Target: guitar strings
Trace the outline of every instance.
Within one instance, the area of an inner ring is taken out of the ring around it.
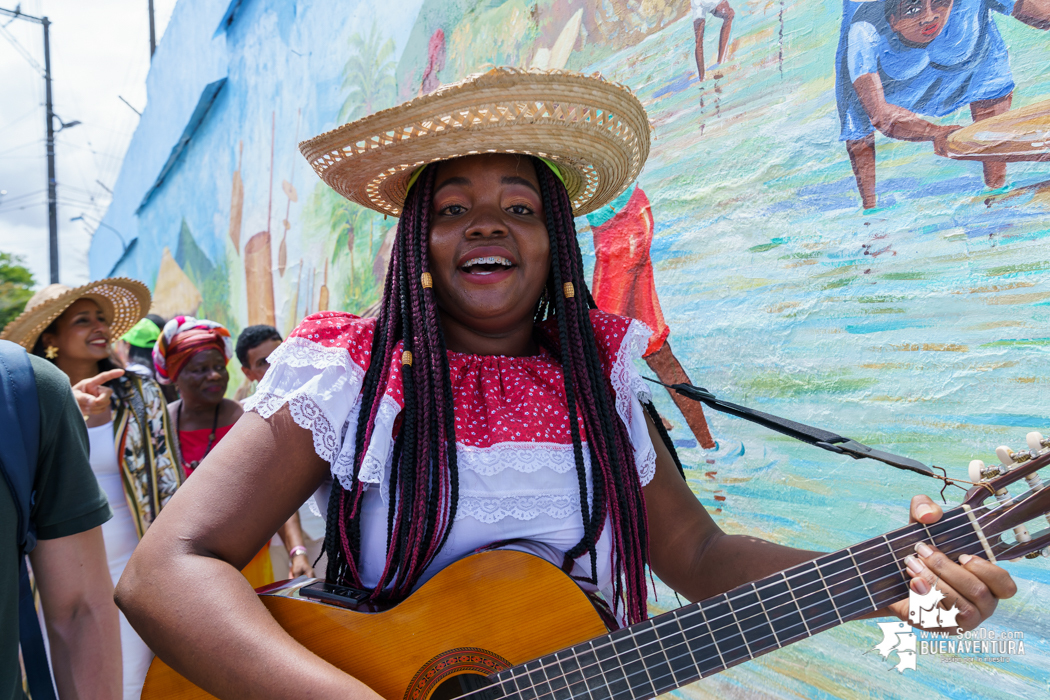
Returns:
[[[649,679],[650,683],[656,691],[656,685],[654,681],[669,677],[677,688],[679,685],[674,676],[675,672],[672,665],[674,661],[678,661],[690,657],[699,679],[702,675],[695,661],[695,655],[689,645],[689,640],[686,640],[683,635],[683,641],[685,648],[685,652],[674,656],[670,656],[663,647],[659,638],[653,641],[638,645],[633,649],[638,651],[638,660],[629,660],[628,663],[633,663],[639,660],[642,664],[642,669],[629,674],[625,667],[619,661],[622,657],[621,653],[613,650],[613,654],[608,658],[616,658],[620,666],[623,679],[631,686],[625,691],[619,691],[633,693],[634,689],[632,683],[632,678],[642,676],[644,673]],[[735,658],[734,653],[744,650],[749,658],[754,658],[756,654],[749,649],[745,635],[749,631],[753,631],[759,628],[749,625],[746,630],[744,625],[735,620],[730,624],[720,627],[713,627],[715,621],[731,618],[732,614],[724,615],[708,620],[707,623],[700,623],[696,625],[687,626],[681,625],[681,618],[672,618],[652,625],[651,629],[655,630],[664,625],[678,622],[683,634],[704,627],[708,627],[712,642],[704,647],[709,646],[715,650],[719,655],[721,670],[748,659],[742,656]],[[604,661],[610,660],[598,658],[597,651],[611,646],[615,643],[611,641],[604,643],[600,646],[596,645],[592,641],[590,644],[597,660],[595,664],[581,665],[576,669],[573,669],[567,673],[560,672],[552,678],[556,679],[565,679],[569,673],[581,671],[581,680],[570,683],[566,683],[565,687],[570,689],[570,697],[576,698],[576,694],[571,691],[572,687],[582,684],[587,692],[589,692],[586,676],[583,676],[582,672],[587,669],[598,666]],[[553,662],[545,663],[541,663],[538,668],[528,669],[528,662],[520,666],[526,674],[530,674],[540,671],[544,674],[544,681],[553,689],[548,693],[535,693],[537,700],[550,696],[555,698],[556,692],[551,683],[552,677],[547,676],[546,670],[562,662],[556,658],[557,654],[563,651],[572,651],[575,657],[574,647],[570,647],[566,650],[560,650],[551,655],[555,657]],[[723,650],[719,645],[714,633],[727,629],[731,629],[735,626],[740,630],[739,635],[744,644],[733,647],[727,650]],[[667,665],[670,675],[666,673],[654,679],[649,673],[649,669],[644,663],[649,659],[660,656],[658,655],[663,654],[667,661]],[[820,601],[807,605],[798,604],[797,607],[798,612],[792,612],[787,615],[781,615],[774,618],[770,618],[768,623],[763,621],[759,621],[759,626],[768,624],[772,630],[772,623],[776,620],[784,619],[798,614],[800,618],[804,618],[804,612],[822,603],[824,601]],[[757,649],[757,655],[759,655],[784,645],[775,642]],[[521,676],[514,675],[513,668],[519,668],[515,667],[507,670],[512,672],[511,678],[497,682],[501,685],[511,680],[519,680]],[[660,649],[655,649],[651,651],[642,651],[647,647],[651,647],[656,645],[660,645]],[[810,594],[805,594],[797,598],[801,601],[815,594],[815,592]],[[733,611],[740,613],[750,607],[754,607],[757,604],[751,604],[742,608],[738,611]],[[810,628],[806,628],[807,633],[801,635],[802,637],[811,636]],[[536,687],[531,678],[525,679],[530,683],[530,687]],[[858,602],[863,602],[863,599],[846,604],[847,606],[855,604]],[[615,698],[618,693],[610,692],[610,698]],[[886,601],[889,602],[898,598],[898,596],[893,596]],[[846,592],[861,590],[858,586]],[[724,661],[726,656],[729,656],[732,660],[728,662]],[[773,599],[784,596],[786,594],[777,594]],[[793,640],[797,634],[787,638],[787,640]],[[946,544],[959,538],[954,538],[944,543]],[[870,608],[865,601],[864,608]],[[847,616],[853,613],[846,612]],[[695,614],[695,611],[687,614]],[[823,631],[823,627],[817,631]],[[698,604],[692,604],[697,606],[699,610]],[[837,613],[836,618],[840,615]],[[503,697],[510,697],[506,695]]]
[[[743,625],[735,621],[732,623],[725,626],[711,629],[712,644],[717,651],[722,652],[722,650],[718,647],[716,638],[713,633],[716,632],[727,629],[731,629],[735,624],[740,631],[741,639],[745,642],[745,646],[737,646],[725,651],[722,655],[729,654],[740,650],[741,649],[747,649],[748,656],[754,658],[754,655],[747,647],[745,632]],[[709,620],[704,623],[692,626],[688,628],[690,631],[699,627],[713,627],[713,622],[721,619],[730,617],[732,613],[729,615],[725,615],[713,619],[715,620]],[[774,643],[770,644],[767,646],[763,647],[758,650],[759,654],[763,653],[767,651],[783,645],[779,643],[778,637],[773,636]],[[789,615],[782,615],[774,618],[770,618],[768,623],[759,619],[759,627],[768,624],[772,630],[772,621],[781,619],[795,615],[794,611],[787,614]],[[991,509],[987,509],[987,507],[982,506],[989,512],[983,513],[980,517],[987,519],[994,511],[1000,508],[998,505]],[[796,605],[798,609],[800,616],[803,610],[807,610],[815,606],[820,604],[820,602],[804,606]],[[674,657],[674,661],[683,658],[688,655],[691,655],[691,649],[686,641],[685,647],[686,645],[687,654],[680,654]],[[876,604],[875,610],[883,605],[899,598],[897,595],[893,595],[886,598],[885,602],[880,604]],[[962,528],[958,527],[954,527],[939,534],[942,536],[960,529],[965,529],[965,523]],[[1019,500],[1025,497],[1030,493],[1034,493],[1036,490],[1030,490],[1010,500]],[[644,654],[640,651],[639,652],[640,659],[644,661],[645,659],[657,654]],[[942,543],[943,545],[947,545],[960,539],[958,536]],[[872,583],[876,583],[887,578],[894,577],[897,575],[895,574],[877,579]],[[808,597],[816,594],[816,592],[803,595],[798,599],[803,600]],[[673,621],[668,619],[667,621],[653,625],[653,629],[655,629],[660,625]],[[653,642],[647,643],[636,647],[640,650],[646,646],[651,646]],[[855,587],[845,592],[847,593],[857,591],[864,586],[859,587]],[[847,606],[856,604],[858,602],[863,602],[863,598],[846,604]],[[750,607],[753,607],[757,604],[751,604],[742,608],[741,608],[739,612],[743,611]],[[891,591],[884,591],[879,594],[880,598],[887,595]],[[748,625],[748,631],[753,631],[759,628]],[[781,597],[785,594],[778,594],[769,600],[775,600],[777,597]],[[807,634],[801,636],[810,636],[812,633],[807,626]],[[732,664],[747,659],[740,658],[733,661]],[[872,602],[874,602],[874,597],[869,592],[869,597],[872,597]],[[670,666],[671,658],[665,654],[666,655]],[[952,518],[943,522],[949,522],[957,518]],[[688,630],[683,626],[682,629],[683,633]],[[726,593],[727,601],[732,600]],[[981,551],[979,547],[974,549],[978,552]],[[757,585],[753,590],[757,592],[758,588]],[[836,616],[841,617],[840,613],[836,612]],[[847,616],[854,614],[852,613],[846,612]],[[886,556],[887,555],[880,555],[879,559]],[[629,674],[624,674],[626,680]],[[802,563],[803,566],[808,563],[813,563],[811,562]],[[863,607],[868,607],[866,602]],[[793,636],[786,639],[792,640]],[[619,654],[614,652],[614,653],[619,658]],[[729,663],[722,667],[728,667]],[[754,615],[751,617],[758,617],[758,615]],[[592,642],[592,648],[596,648],[593,644]],[[771,586],[776,584],[767,584]],[[834,604],[832,601],[832,605],[834,608]],[[822,629],[818,629],[818,631],[822,631]],[[638,675],[637,673],[630,675]],[[1009,504],[1003,504],[1004,506]],[[906,581],[902,582],[906,584]],[[677,612],[676,610],[671,612]],[[833,624],[830,626],[834,626],[834,622]],[[608,647],[608,644],[604,645]],[[660,651],[663,651],[662,647]],[[678,621],[680,621],[679,617]],[[673,675],[673,668],[672,673]]]
[[[723,662],[721,670],[737,663],[747,660],[741,656],[740,658],[735,658],[730,662],[726,663],[723,657],[728,654],[731,654],[742,649],[747,649],[747,653],[749,657],[754,658],[754,654],[747,647],[746,638],[744,635],[745,631],[742,625],[738,623],[735,623],[740,630],[741,639],[745,642],[744,646],[738,646],[728,650],[723,653],[717,644],[717,640],[714,636],[713,632],[726,629],[731,629],[733,624],[711,630],[711,638],[714,649],[719,652],[720,658]],[[664,655],[668,662],[668,668],[670,672],[670,677],[674,685],[671,687],[679,687],[680,685],[674,677],[674,670],[671,665],[673,661],[683,659],[688,656],[692,657],[693,665],[696,666],[695,659],[695,655],[693,655],[692,650],[689,646],[688,641],[683,637],[684,645],[686,649],[686,653],[677,655],[672,659],[661,646],[660,651],[664,653]],[[650,642],[636,647],[639,651],[639,661],[643,662],[643,667],[642,671],[649,675],[644,663],[646,659],[659,655],[655,652],[651,654],[643,653],[640,651],[645,647],[662,641],[658,639],[654,642]],[[784,645],[779,643],[779,639],[773,636],[774,642],[757,650],[760,656],[761,654]],[[630,684],[630,677],[640,675],[640,672],[628,674],[621,664],[620,665],[623,672],[624,679]],[[688,628],[690,630],[706,626],[711,628],[711,624],[700,624]],[[991,514],[994,510],[998,510],[1000,506],[997,506],[992,509],[988,509],[988,513],[984,513],[981,517],[985,517]],[[660,625],[665,624],[673,620],[668,620],[663,622],[653,625],[652,629],[656,629]],[[939,534],[942,535],[960,529],[957,527]],[[592,664],[588,666],[582,666],[577,670],[581,671],[597,664]],[[891,602],[900,596],[895,596],[887,598],[886,602]],[[536,670],[528,671],[527,664],[522,666],[527,673],[534,673]],[[582,681],[577,681],[571,685],[576,685],[582,682],[586,685],[586,678],[584,677]],[[1013,500],[1019,499],[1025,496],[1028,493],[1035,491],[1031,490],[1025,494],[1021,494]],[[541,668],[546,676],[545,668],[550,666],[552,664],[548,664],[541,666]],[[807,634],[801,635],[802,637],[811,636],[812,632],[807,628]],[[960,538],[954,538],[943,543],[944,544],[948,544],[955,541]],[[656,687],[650,675],[650,683],[653,687],[655,692]],[[537,697],[542,697],[545,695],[549,695],[553,694],[553,686],[552,688],[552,693],[542,694],[538,694]],[[772,629],[772,618],[769,623],[760,622],[760,625],[769,624]],[[620,654],[614,651],[614,656],[618,659],[620,658]],[[786,638],[790,641],[794,641],[794,637],[799,635],[795,635],[792,637]],[[591,642],[591,648],[597,650],[597,647]],[[812,605],[808,605],[804,607],[806,610],[814,606]],[[754,603],[750,606],[746,606],[740,610],[742,611],[748,607],[753,607]],[[750,631],[754,631],[756,628],[748,626]],[[568,674],[562,673],[559,677],[563,678]],[[659,677],[660,679],[667,677],[667,673]],[[799,606],[799,611],[800,617],[803,608]],[[863,599],[859,601],[855,601],[846,605],[854,604],[857,602],[861,602]],[[774,619],[782,619],[787,616],[780,616]],[[889,592],[885,591],[886,592],[880,593],[880,597]],[[850,590],[852,591],[859,590],[859,588],[855,588]],[[956,518],[952,518],[947,521],[941,521],[944,522],[948,522]],[[687,628],[682,627],[683,634]],[[794,613],[789,613],[789,616],[796,614]],[[697,668],[697,673],[700,673],[698,666]],[[603,659],[598,659],[599,664]],[[615,692],[610,696],[615,697]],[[817,630],[818,632],[823,630],[823,628]],[[608,643],[602,646],[607,646],[610,644]],[[847,615],[851,615],[853,613],[847,613]],[[729,616],[720,616],[724,618]],[[575,672],[575,669],[569,672]],[[506,681],[500,681],[501,684]],[[570,651],[574,648],[570,647]],[[560,661],[555,658],[555,661]],[[804,598],[808,596],[801,596]],[[554,656],[556,657],[557,651]],[[783,595],[782,593],[777,595]],[[867,607],[866,603],[864,607]],[[878,610],[878,607],[874,608]],[[679,622],[680,620],[674,620]],[[834,626],[834,622],[833,624],[830,626]]]
[[[738,646],[726,651],[721,655],[730,654],[746,647],[746,642],[745,631],[742,625],[738,622],[721,627],[713,627],[713,623],[732,617],[733,612],[743,612],[748,609],[761,604],[761,602],[747,605],[743,607],[738,611],[732,609],[731,604],[730,607],[732,612],[728,615],[722,615],[711,620],[707,620],[705,624],[699,624],[688,627],[683,627],[680,623],[680,618],[674,617],[652,625],[651,629],[655,630],[664,625],[678,622],[680,628],[683,633],[704,627],[708,627],[714,648],[721,652],[717,645],[714,633],[723,630],[732,628],[734,624],[740,629],[741,638],[745,643],[745,647]],[[1024,499],[1029,497],[1029,495],[1038,491],[1030,488],[1022,493],[1001,504],[996,504],[991,507],[983,505],[973,511],[974,515],[980,520],[989,519],[992,513],[1009,505],[1014,505]],[[954,537],[948,540],[942,542],[942,546],[947,545],[958,540],[965,535],[966,526],[969,524],[966,514],[964,512],[960,512],[933,525],[944,525],[963,520],[967,521],[939,533],[936,536],[942,537],[962,529],[965,533],[959,537]],[[858,550],[852,554],[857,554],[878,548],[882,548],[886,544],[901,540],[913,534],[918,531],[917,525],[924,525],[921,523],[914,523],[897,530],[902,534],[897,535],[891,539],[888,534],[883,536],[885,542],[874,544],[863,550]],[[814,559],[810,561],[801,563],[782,572],[781,580],[767,584],[761,587],[753,587],[752,592],[758,593],[761,590],[790,580],[808,572],[798,572],[790,577],[785,574],[794,569],[802,568],[814,563]],[[781,615],[771,619],[767,622],[761,621],[760,625],[769,625],[772,629],[772,621],[783,619],[797,614],[804,619],[802,612],[820,604],[819,602],[803,606],[797,603],[796,604],[799,613],[792,612],[787,615]],[[639,656],[639,660],[643,662],[643,667],[642,672],[648,673],[644,666],[644,662],[646,659],[656,655],[656,652],[650,653],[641,651],[646,647],[661,643],[659,638],[653,642],[649,642],[635,647]],[[535,673],[537,670],[542,671],[546,679],[546,669],[551,667],[556,663],[561,663],[556,657],[552,663],[540,664],[539,668],[530,670],[526,668],[528,662],[519,666],[527,673]],[[687,639],[686,641],[683,636],[683,641],[685,641],[686,653],[676,655],[673,660],[679,660],[692,655]],[[614,641],[603,642],[601,646],[596,645],[591,641],[591,649],[597,654],[598,649],[604,649],[613,645]],[[787,591],[789,592],[777,594],[768,601],[770,605],[776,607],[782,603],[773,604],[772,601],[785,596],[791,596],[791,590]],[[874,584],[889,578],[894,578],[898,575],[903,575],[903,571],[898,568],[898,571],[890,575],[881,577],[872,582]],[[598,659],[597,663],[584,666],[580,666],[572,671],[573,673],[577,670],[581,672],[596,665],[600,665],[602,659]],[[848,551],[845,556],[825,562],[826,565],[844,561],[850,557]],[[861,590],[867,582],[863,581],[863,576],[861,576],[862,581],[862,585],[848,590],[844,593],[849,593]],[[795,596],[798,601],[804,600],[811,596],[816,595],[816,592],[804,594],[801,597]],[[630,683],[629,678],[632,676],[640,675],[641,671],[630,674],[623,672],[624,679]],[[772,649],[778,645],[774,644],[759,649],[759,654]],[[553,687],[551,693],[536,694],[536,700],[549,695],[554,696]],[[659,651],[663,652],[668,661],[668,666],[670,670],[671,657],[668,656],[661,646]],[[619,659],[622,655],[613,648],[613,657]],[[554,677],[564,679],[567,674],[560,673]],[[499,681],[500,686],[506,682],[517,677],[512,675],[511,679]],[[583,682],[586,688],[586,677],[583,680],[575,682],[573,686]],[[458,697],[454,700],[460,700],[469,696],[469,693]],[[880,559],[886,557],[888,553],[880,555],[876,558]],[[694,603],[698,609],[703,610],[699,603]],[[726,598],[727,602],[732,600],[726,592]],[[753,631],[758,628],[748,626],[749,630]],[[880,597],[889,592],[887,591],[879,593]],[[896,564],[897,560],[893,557],[891,561]],[[748,655],[753,658],[753,654],[749,651]],[[861,601],[854,601],[854,603],[846,603],[850,605]],[[841,618],[841,616],[838,612],[835,616]],[[513,668],[518,668],[513,666],[509,671],[513,672]],[[672,680],[674,671],[671,668]],[[886,602],[891,602],[895,597],[890,599]],[[927,533],[932,536],[927,527]],[[868,594],[874,601],[874,596]],[[819,567],[816,572],[820,575]],[[549,678],[545,681],[550,684]],[[979,514],[980,510],[986,511]],[[746,618],[758,616],[752,615]],[[555,658],[558,652],[554,653]],[[901,583],[907,583],[906,580]],[[575,647],[569,647],[570,650]],[[866,603],[864,607],[868,607]],[[727,665],[722,668],[729,667]],[[833,608],[835,607],[832,601]],[[852,614],[847,612],[848,615]],[[621,663],[621,669],[623,668]],[[566,687],[569,687],[567,683]]]
[[[663,653],[668,662],[668,668],[670,672],[670,677],[675,686],[672,687],[678,687],[679,685],[676,679],[674,679],[674,668],[671,666],[672,662],[686,658],[687,656],[692,657],[693,665],[696,668],[695,656],[689,646],[688,641],[683,636],[684,645],[686,648],[686,653],[674,655],[673,660],[661,646],[660,650],[652,653],[646,653],[641,650],[645,648],[643,647],[651,646],[660,642],[660,639],[640,645],[635,648],[638,650],[638,661],[642,662],[643,667],[641,671],[637,671],[633,673],[628,673],[621,663],[619,663],[623,677],[623,680],[627,681],[630,686],[631,682],[631,678],[635,676],[639,676],[644,672],[649,678],[651,684],[655,692],[656,686],[645,665],[645,661],[650,658],[657,655],[661,652]],[[741,638],[745,642],[745,646],[737,646],[723,652],[718,646],[715,637],[713,633],[725,629],[730,629],[733,625],[711,629],[710,632],[713,648],[720,653],[720,661],[723,661],[722,668],[727,668],[731,665],[746,660],[742,657],[738,659],[734,659],[730,662],[724,662],[724,656],[738,651],[742,649],[746,649],[746,637],[743,636],[745,632],[742,625],[736,622],[737,627],[742,631],[740,632]],[[577,671],[577,670],[581,672],[581,680],[566,684],[565,688],[570,690],[570,697],[576,698],[576,694],[572,691],[572,687],[583,684],[585,691],[589,692],[589,688],[586,677],[582,675],[582,671],[597,665],[600,665],[603,660],[597,657],[597,650],[606,647],[613,645],[612,641],[604,643],[601,647],[594,645],[592,640],[591,647],[594,652],[597,659],[598,659],[597,663],[584,666],[580,665],[577,669],[569,672],[571,673]],[[551,683],[551,678],[547,676],[546,669],[551,667],[556,663],[560,663],[560,660],[556,658],[558,653],[566,650],[561,650],[553,655],[555,657],[553,663],[549,663],[545,664],[541,663],[538,668],[529,670],[527,666],[529,661],[519,667],[523,669],[524,673],[531,674],[540,671],[544,674],[544,680],[551,688],[551,692],[547,693],[534,693],[536,696],[536,700],[549,696],[555,696],[556,692]],[[708,621],[708,624],[700,624],[688,627],[681,626],[680,622],[680,618],[663,621],[652,626],[652,629],[656,629],[660,626],[678,621],[683,633],[705,626],[711,627],[714,621]],[[516,680],[521,678],[513,674],[513,668],[508,670],[512,672],[512,677],[498,682],[501,686],[510,680]],[[776,647],[776,644],[772,644],[758,649],[758,653],[761,654]],[[807,610],[815,606],[811,605],[807,605],[803,607],[800,605],[798,613],[801,618],[803,610]],[[561,672],[553,678],[564,680],[568,673]],[[619,660],[621,658],[621,654],[614,649],[612,656]],[[531,678],[527,678],[530,685],[530,687],[536,687]],[[717,620],[729,617],[727,614],[714,619]],[[754,659],[754,654],[748,650],[748,656]],[[618,693],[610,693],[610,698],[615,698]],[[665,674],[657,678],[661,679],[666,678],[669,674]],[[633,693],[633,687],[628,687],[627,692]],[[944,543],[945,545],[959,538],[954,538]],[[958,527],[940,534],[946,534],[951,531],[959,529]],[[754,603],[752,605],[741,608],[741,612],[749,607],[753,607]],[[699,670],[699,667],[697,667],[698,678],[702,676]],[[801,597],[803,599],[813,594],[808,594]],[[788,616],[780,616],[775,619],[782,619]],[[569,650],[572,651],[575,647],[570,647]],[[853,590],[859,590],[859,588],[854,588]],[[778,597],[783,595],[785,594],[778,594]],[[770,620],[770,627],[773,620]],[[794,615],[796,613],[790,613],[790,615]],[[754,628],[748,628],[753,631]],[[628,663],[633,663],[633,661],[629,661]],[[574,657],[576,653],[573,651]],[[802,636],[809,636],[808,634]],[[807,632],[809,631],[807,627]],[[602,675],[604,676],[604,671]],[[505,695],[504,697],[509,697]]]

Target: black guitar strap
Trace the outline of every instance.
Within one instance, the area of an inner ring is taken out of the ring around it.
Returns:
[[[695,401],[699,401],[716,410],[739,417],[814,446],[837,453],[849,455],[855,459],[873,459],[897,468],[912,471],[931,477],[936,476],[931,468],[913,459],[874,449],[853,440],[825,430],[803,424],[719,399],[706,389],[688,384],[668,384],[645,377],[647,381],[663,386]]]

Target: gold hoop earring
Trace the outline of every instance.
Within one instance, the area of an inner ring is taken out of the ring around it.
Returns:
[[[58,347],[52,345],[48,345],[45,350],[45,355],[46,359],[51,360],[56,360],[59,354],[59,350]]]

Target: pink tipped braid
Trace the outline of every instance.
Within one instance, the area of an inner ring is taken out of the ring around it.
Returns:
[[[446,348],[433,291],[419,283],[422,273],[427,271],[430,220],[436,168],[426,168],[409,193],[399,226],[363,388],[361,417],[355,438],[355,486],[347,491],[334,484],[329,522],[338,520],[338,537],[326,535],[330,581],[362,587],[357,560],[360,555],[360,502],[363,486],[356,478],[373,435],[378,408],[400,340],[411,355],[411,364],[402,366],[404,404],[402,425],[396,437],[388,495],[387,557],[373,599],[401,599],[409,594],[446,541],[459,503],[453,403]],[[561,358],[580,493],[584,535],[568,554],[572,559],[590,552],[592,572],[597,571],[596,544],[608,516],[612,524],[615,605],[622,604],[629,620],[638,621],[646,617],[645,571],[648,557],[645,506],[626,429],[616,414],[612,388],[601,365],[588,311],[595,307],[586,284],[569,201],[563,186],[539,160],[533,160],[541,186],[552,250],[552,267],[546,293],[537,310],[537,320],[552,316],[558,326],[553,338],[537,332],[537,339]],[[593,470],[593,498],[589,497],[582,438],[586,433]],[[564,298],[563,283],[571,282],[577,291],[573,298]]]
[[[628,621],[639,621],[647,617],[645,572],[648,561],[648,541],[644,500],[626,427],[616,413],[613,391],[600,362],[589,311],[595,307],[583,276],[583,269],[570,202],[564,187],[541,161],[533,160],[541,187],[551,244],[553,285],[548,285],[549,309],[554,307],[571,424],[581,417],[591,455],[594,512],[588,515],[586,487],[582,466],[578,466],[585,531],[584,537],[568,554],[574,558],[590,550],[594,568],[594,549],[608,515],[613,530],[614,605],[623,600]],[[571,282],[577,293],[565,299],[563,282]],[[578,429],[572,424],[576,446]]]
[[[399,223],[371,353],[372,361],[364,379],[361,416],[355,443],[355,484],[353,489],[334,488],[332,498],[342,505],[329,507],[331,515],[339,519],[339,537],[326,538],[330,579],[361,587],[357,559],[360,555],[360,500],[364,485],[356,480],[373,435],[382,392],[390,377],[390,361],[402,361],[396,344],[403,341],[403,352],[411,353],[411,363],[400,366],[404,403],[400,429],[395,439],[392,471],[388,486],[389,497],[387,555],[379,581],[372,595],[376,599],[400,599],[408,595],[446,540],[453,521],[458,493],[451,387],[444,342],[432,293],[420,285],[420,276],[426,268],[434,169],[427,169],[414,186]]]

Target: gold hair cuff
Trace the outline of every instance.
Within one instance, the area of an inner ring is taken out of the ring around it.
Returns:
[[[402,357],[402,364],[406,366],[411,366],[413,363],[413,354],[409,351],[404,351]]]
[[[574,285],[570,282],[566,282],[563,286],[563,292],[566,299],[575,297]]]
[[[433,287],[433,282],[432,275],[428,272],[424,272],[421,276],[421,283],[422,287],[426,289]]]

